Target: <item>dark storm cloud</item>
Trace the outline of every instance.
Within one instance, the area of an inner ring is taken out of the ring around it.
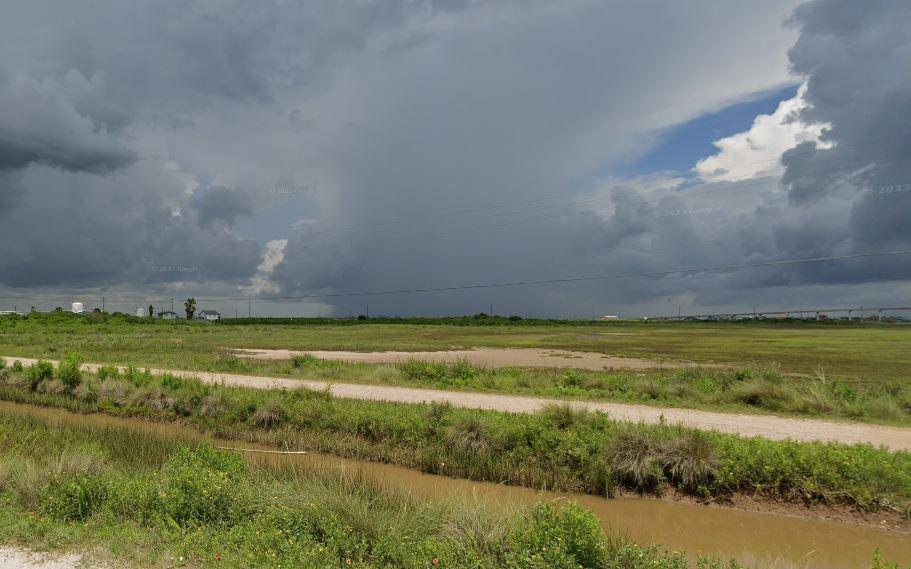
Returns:
[[[105,102],[101,76],[88,80],[76,71],[69,72],[59,81],[47,78],[39,80],[29,77],[13,77],[0,70],[0,146],[0,171],[19,169],[35,162],[74,171],[107,172],[126,166],[135,159],[135,154],[122,145],[110,131],[120,126],[123,114]]]
[[[248,196],[239,190],[222,187],[216,187],[205,190],[201,190],[194,195],[192,202],[197,211],[197,216],[201,226],[208,227],[219,219],[229,225],[233,225],[240,217],[252,215],[253,211]]]
[[[642,271],[844,253],[897,246],[907,240],[909,194],[877,194],[878,188],[908,183],[908,55],[907,5],[900,3],[813,2],[794,11],[790,30],[781,25],[795,2],[666,3],[658,19],[653,6],[630,2],[298,2],[98,2],[80,4],[37,0],[12,3],[0,31],[0,286],[179,286],[184,280],[230,292],[258,274],[263,242],[288,238],[283,259],[267,277],[285,294],[404,288]],[[631,190],[578,195],[655,143],[656,133],[764,90],[805,79],[811,108],[800,119],[828,124],[833,150],[805,145],[787,153],[785,179],[713,184],[680,191],[652,188],[673,173],[619,181]],[[705,305],[743,301],[743,290],[758,298],[800,297],[796,288],[891,279],[904,274],[900,260],[839,265],[372,299],[370,312],[479,312],[493,303],[499,312],[580,315],[618,305],[686,302]],[[317,191],[292,197],[275,191],[285,181]],[[337,312],[362,312],[362,299],[337,299]]]
[[[790,53],[793,70],[808,77],[807,101],[812,105],[803,112],[804,120],[828,124],[825,139],[836,144],[830,149],[795,148],[782,157],[786,170],[782,180],[794,204],[811,204],[828,200],[843,203],[850,208],[845,230],[840,232],[844,248],[854,250],[906,248],[911,244],[911,192],[899,190],[911,181],[911,105],[911,72],[911,4],[902,1],[877,0],[861,4],[840,0],[809,2],[795,9],[793,21],[800,29],[800,37]],[[908,278],[908,262],[878,264],[890,270],[857,271],[858,279],[868,274]]]
[[[784,79],[784,60],[773,63],[766,48],[733,35],[731,21],[763,28],[756,36],[776,33],[787,10],[754,9],[744,3],[729,6],[722,16],[709,2],[667,6],[667,18],[655,23],[648,8],[638,3],[574,3],[559,6],[534,4],[528,9],[481,7],[435,23],[439,33],[407,43],[408,30],[386,40],[398,49],[366,53],[340,72],[338,82],[349,90],[336,105],[355,112],[353,129],[332,138],[333,181],[341,191],[321,203],[321,223],[292,236],[273,279],[290,291],[327,290],[368,290],[545,278],[567,275],[608,273],[660,264],[659,258],[613,256],[602,243],[627,239],[634,249],[636,234],[655,224],[652,211],[617,223],[592,216],[515,224],[520,215],[457,225],[453,220],[504,212],[503,206],[488,211],[487,204],[532,201],[541,196],[562,195],[563,207],[540,212],[539,216],[575,210],[571,194],[600,170],[645,147],[649,134]],[[403,296],[377,302],[380,310],[455,312],[490,301],[520,313],[560,310],[599,289],[595,286],[552,289],[493,290],[461,295]],[[402,219],[413,220],[373,232],[347,232],[332,238],[320,233],[323,226],[355,227]],[[439,217],[446,212],[470,210],[476,213],[453,218]],[[744,61],[754,61],[755,75],[742,74]],[[717,44],[731,44],[736,53],[717,51]],[[651,31],[648,42],[638,32],[645,26]],[[668,51],[670,45],[687,47]]]

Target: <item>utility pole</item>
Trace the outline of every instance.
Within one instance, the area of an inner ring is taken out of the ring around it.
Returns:
[[[105,308],[105,298],[106,297],[102,296],[102,312],[104,312]]]
[[[489,307],[490,312],[489,313],[490,316],[493,316],[493,304],[491,303]]]
[[[369,320],[369,303],[366,303],[366,316]]]

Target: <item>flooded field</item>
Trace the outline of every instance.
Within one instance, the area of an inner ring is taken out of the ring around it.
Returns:
[[[694,555],[703,554],[721,557],[735,557],[748,565],[767,567],[848,568],[869,566],[874,549],[879,549],[885,557],[902,564],[911,564],[911,536],[904,532],[880,530],[872,527],[803,518],[646,498],[626,497],[608,500],[588,495],[542,492],[524,488],[435,476],[400,467],[317,454],[277,454],[269,452],[246,453],[249,460],[265,465],[292,463],[308,467],[344,469],[429,500],[442,500],[461,495],[476,496],[482,500],[511,505],[529,504],[540,499],[556,501],[574,500],[597,515],[606,531],[619,532],[640,543],[658,543],[671,550],[685,550]],[[192,441],[211,440],[201,433],[177,424],[166,424],[100,415],[81,415],[59,410],[0,402],[0,412],[37,417],[52,424],[108,426],[129,429]],[[267,451],[275,449],[230,441],[213,440],[214,445]]]

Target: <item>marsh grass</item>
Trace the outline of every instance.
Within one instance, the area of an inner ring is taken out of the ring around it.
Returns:
[[[155,420],[185,422],[220,437],[238,439],[298,450],[311,450],[414,467],[427,472],[541,488],[580,491],[610,496],[619,488],[658,493],[670,488],[706,498],[722,499],[733,493],[808,503],[846,504],[861,509],[907,511],[911,501],[911,454],[864,446],[751,439],[713,433],[697,434],[691,430],[660,425],[623,425],[600,413],[580,413],[568,406],[555,406],[534,414],[514,414],[455,408],[441,403],[431,406],[337,399],[325,392],[306,390],[263,390],[207,384],[194,379],[144,376],[140,388],[126,378],[105,379],[86,377],[79,388],[98,395],[89,398],[78,391],[72,394],[31,391],[12,373],[0,382],[0,399]],[[753,379],[741,378],[727,388],[733,391]],[[759,376],[756,380],[775,383]]]
[[[607,541],[595,516],[572,503],[559,508],[541,502],[532,508],[505,508],[470,498],[430,503],[353,472],[288,465],[271,468],[246,463],[238,454],[121,428],[53,427],[43,422],[0,414],[0,498],[0,519],[4,520],[0,537],[28,545],[103,550],[114,565],[171,565],[178,558],[201,564],[216,562],[221,566],[390,567],[421,569],[428,567],[532,567],[565,569],[618,567],[683,569],[689,565],[682,554],[666,555],[657,547],[640,547],[614,537]],[[699,568],[740,567],[736,563],[705,560]],[[147,449],[157,449],[155,461],[145,461]],[[28,437],[29,445],[9,444]]]

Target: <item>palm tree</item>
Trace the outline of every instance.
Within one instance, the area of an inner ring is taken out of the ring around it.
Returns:
[[[196,309],[196,302],[195,298],[188,298],[185,304],[186,317],[188,320],[192,320]]]

